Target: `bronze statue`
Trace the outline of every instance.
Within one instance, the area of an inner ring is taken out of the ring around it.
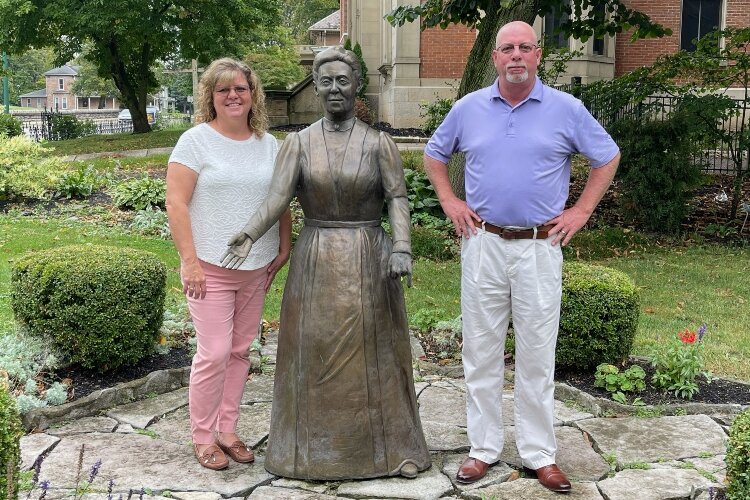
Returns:
[[[324,118],[298,133],[288,134],[278,155],[268,199],[238,235],[232,238],[221,264],[226,267],[236,267],[245,259],[252,245],[280,216],[296,195],[306,218],[293,252],[282,303],[272,416],[265,465],[272,474],[298,479],[333,480],[399,475],[412,478],[432,464],[420,423],[413,381],[408,328],[401,276],[411,277],[410,215],[399,151],[390,137],[354,118],[354,100],[361,83],[360,66],[355,55],[339,46],[318,53],[313,63],[314,86],[326,112]],[[380,227],[384,200],[388,207],[393,240]]]

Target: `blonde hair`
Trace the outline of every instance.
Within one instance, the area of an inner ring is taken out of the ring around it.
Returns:
[[[202,75],[199,83],[196,107],[196,123],[212,122],[217,116],[213,101],[213,94],[217,85],[231,82],[240,73],[246,78],[249,85],[252,99],[252,105],[248,117],[248,125],[251,131],[261,138],[268,129],[268,117],[265,104],[265,95],[258,77],[246,63],[229,58],[222,58],[212,62]]]

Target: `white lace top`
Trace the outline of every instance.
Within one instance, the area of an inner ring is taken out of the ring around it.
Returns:
[[[204,122],[183,133],[172,152],[169,161],[179,163],[196,171],[199,175],[189,206],[191,225],[197,256],[200,260],[220,266],[220,259],[226,250],[228,240],[243,228],[252,215],[257,211],[268,192],[278,148],[277,139],[267,132],[259,140],[254,134],[250,139],[238,141],[224,136]],[[266,265],[277,256],[279,247],[278,221],[269,231],[255,242],[249,256],[239,268],[245,270],[257,269]]]

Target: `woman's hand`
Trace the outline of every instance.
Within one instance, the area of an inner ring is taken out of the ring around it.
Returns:
[[[187,263],[183,262],[181,265],[181,275],[183,286],[183,292],[189,297],[197,299],[203,299],[206,294],[206,282],[205,275],[202,268],[199,263],[196,261],[191,263]]]
[[[277,256],[269,265],[267,269],[268,274],[264,285],[264,289],[266,293],[267,293],[278,271],[285,265],[289,258],[290,253],[288,250],[285,252],[280,252]]]

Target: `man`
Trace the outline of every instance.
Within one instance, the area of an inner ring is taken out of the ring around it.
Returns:
[[[456,103],[425,148],[424,165],[445,212],[462,238],[462,265],[463,358],[467,393],[467,418],[470,453],[457,472],[457,481],[470,484],[484,477],[488,468],[499,460],[504,442],[501,409],[504,349],[507,328],[512,314],[516,345],[515,400],[516,442],[524,467],[535,471],[542,486],[561,493],[572,489],[569,480],[556,464],[556,445],[553,428],[554,360],[561,299],[562,245],[566,245],[588,219],[612,181],[620,158],[618,147],[578,100],[544,85],[535,75],[541,55],[532,26],[516,20],[503,26],[498,32],[492,57],[499,76],[493,85],[469,94]],[[592,167],[585,189],[573,207],[565,209],[570,177],[570,155],[579,152],[589,159]],[[448,180],[447,164],[453,152],[465,153],[466,203],[455,196]]]

